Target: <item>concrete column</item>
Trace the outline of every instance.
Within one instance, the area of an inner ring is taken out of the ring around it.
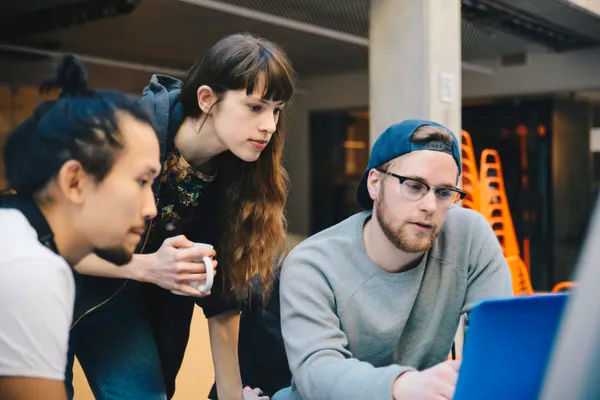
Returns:
[[[372,144],[381,132],[391,124],[410,118],[430,119],[448,126],[455,134],[460,135],[461,119],[461,21],[459,0],[371,0],[369,64],[370,106],[370,136]]]

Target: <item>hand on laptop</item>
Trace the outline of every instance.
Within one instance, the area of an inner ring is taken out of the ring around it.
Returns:
[[[452,399],[457,381],[460,364],[460,360],[450,360],[438,364],[428,369],[421,371],[408,371],[399,376],[394,382],[392,388],[393,400],[399,400],[408,399],[412,400],[445,399]]]

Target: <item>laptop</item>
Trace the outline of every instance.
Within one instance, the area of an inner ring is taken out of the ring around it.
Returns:
[[[545,372],[559,326],[562,312],[568,296],[564,294],[549,294],[506,299],[483,301],[473,308],[469,317],[469,326],[466,333],[462,359],[454,400],[493,399],[530,400],[537,399],[541,388]]]

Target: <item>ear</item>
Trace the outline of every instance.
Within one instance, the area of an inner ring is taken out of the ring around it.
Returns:
[[[56,180],[57,188],[61,196],[65,198],[69,201],[76,204],[82,204],[84,200],[84,192],[85,186],[91,182],[93,178],[85,172],[80,162],[76,160],[69,160],[62,165],[57,175]]]
[[[373,201],[378,200],[379,196],[381,185],[383,181],[383,176],[380,172],[373,168],[369,171],[367,179],[367,188],[370,196]]]
[[[205,114],[209,114],[214,104],[216,103],[217,99],[216,95],[212,89],[207,85],[201,85],[197,90],[197,99],[200,110]]]

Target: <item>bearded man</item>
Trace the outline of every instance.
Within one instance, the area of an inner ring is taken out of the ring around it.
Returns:
[[[466,194],[456,187],[461,173],[460,148],[455,136],[446,128],[432,121],[408,120],[384,130],[373,146],[368,166],[358,187],[357,199],[365,210],[307,239],[290,253],[283,264],[280,289],[282,333],[293,378],[291,387],[277,393],[272,399],[452,399],[460,362],[447,360],[461,316],[483,299],[512,296],[510,274],[497,239],[486,220],[479,213],[455,205]]]

